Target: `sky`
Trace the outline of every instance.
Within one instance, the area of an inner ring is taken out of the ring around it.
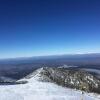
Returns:
[[[37,56],[46,55],[67,54],[78,53],[99,53],[100,51],[100,0],[0,0],[0,58],[4,58],[23,57]]]

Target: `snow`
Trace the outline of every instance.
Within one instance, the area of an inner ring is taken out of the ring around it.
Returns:
[[[87,68],[82,68],[82,69],[90,72],[94,72],[98,74],[100,74],[100,70]]]
[[[0,88],[0,100],[81,100],[82,97],[84,99],[82,100],[100,100],[100,95],[96,95],[87,93],[85,93],[84,92],[83,97],[81,91],[79,91],[67,88],[62,87],[55,84],[54,83],[44,82],[37,81],[38,76],[37,78],[35,74],[35,77],[29,78],[31,79],[25,79],[29,82],[27,84],[11,85],[7,85],[5,86],[1,85]]]
[[[72,68],[70,67],[74,68],[79,66],[69,65],[64,64],[64,65],[57,68]]]

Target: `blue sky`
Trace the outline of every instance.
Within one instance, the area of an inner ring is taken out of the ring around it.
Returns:
[[[34,56],[45,55],[63,54],[80,53],[87,53],[91,52],[95,53],[100,52],[100,1],[98,0],[1,0],[0,3],[0,58],[24,57]]]

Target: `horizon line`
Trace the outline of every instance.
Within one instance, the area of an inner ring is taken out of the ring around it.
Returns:
[[[100,52],[95,53],[97,52],[88,52],[86,53],[68,53],[64,54],[66,53],[62,54],[54,54],[42,55],[29,56],[24,56],[14,57],[10,57],[0,58],[0,60],[4,60],[15,59],[20,59],[24,58],[25,59],[29,58],[42,57],[55,56],[62,56],[67,55],[65,56],[70,55],[80,55],[93,54],[100,54]]]

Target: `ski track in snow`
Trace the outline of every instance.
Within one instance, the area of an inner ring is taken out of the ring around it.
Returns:
[[[30,78],[32,79],[28,79],[28,83],[26,84],[14,85],[0,86],[0,100],[81,100],[83,96],[83,100],[100,100],[100,95],[97,95],[85,93],[82,97],[82,95],[80,91],[78,91],[71,89],[62,87],[52,83],[42,82],[37,81],[35,78]]]

